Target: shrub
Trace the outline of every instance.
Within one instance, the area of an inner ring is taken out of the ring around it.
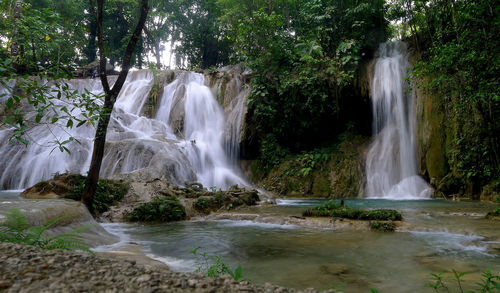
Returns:
[[[7,242],[14,243],[37,246],[43,249],[50,250],[56,249],[71,250],[69,251],[78,250],[88,252],[92,254],[88,246],[83,240],[80,233],[90,228],[90,225],[80,227],[67,233],[50,236],[46,235],[46,231],[64,218],[57,218],[48,222],[43,226],[31,226],[26,217],[19,209],[11,209],[6,214],[6,219],[0,226],[0,242]]]
[[[393,222],[387,222],[371,221],[369,224],[371,229],[374,230],[376,230],[384,232],[391,232],[395,230],[396,226],[397,225]]]
[[[335,217],[359,220],[396,221],[402,220],[402,215],[398,211],[394,210],[387,209],[365,210],[343,206],[338,204],[333,201],[328,201],[327,203],[305,210],[302,215],[306,217]]]
[[[144,203],[135,208],[128,216],[129,221],[142,221],[149,222],[153,221],[166,222],[182,220],[186,218],[186,213],[184,208],[176,197],[170,196],[166,196],[168,197],[154,199],[152,202]]]
[[[122,199],[129,189],[128,183],[124,183],[112,180],[100,179],[98,182],[96,191],[94,196],[93,205],[93,209],[99,213],[102,213],[107,211],[111,205]],[[75,200],[80,200],[85,186],[85,176],[79,176],[78,179],[73,182],[73,188],[63,197]]]

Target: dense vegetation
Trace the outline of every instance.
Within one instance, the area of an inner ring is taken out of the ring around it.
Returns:
[[[420,61],[416,66],[415,75],[426,82],[425,88],[434,96],[439,97],[439,110],[444,113],[443,124],[443,131],[446,135],[446,156],[450,175],[447,192],[476,194],[481,192],[482,187],[490,183],[492,191],[500,191],[500,122],[498,118],[500,113],[500,41],[498,37],[500,30],[500,8],[497,2],[490,0],[468,1],[418,1],[396,0],[389,16],[404,22],[409,28],[403,36],[411,41],[414,48],[421,56]]]
[[[493,192],[499,192],[500,149],[499,40],[500,8],[494,0],[461,1],[356,0],[352,1],[304,0],[247,1],[241,0],[192,0],[170,1],[151,0],[149,16],[133,52],[131,64],[139,68],[151,61],[157,68],[173,67],[206,69],[241,62],[252,71],[247,123],[250,130],[247,134],[243,155],[250,158],[260,158],[262,170],[269,171],[290,154],[298,154],[320,147],[329,147],[339,134],[350,128],[355,132],[368,135],[371,116],[368,101],[360,88],[361,67],[372,58],[379,43],[395,37],[407,40],[419,59],[412,74],[426,83],[429,91],[440,100],[438,108],[450,123],[443,125],[446,141],[446,192],[479,194],[485,185]],[[2,0],[0,4],[0,76],[4,87],[7,80],[27,74],[58,79],[80,72],[88,64],[96,60],[98,27],[90,2],[73,0],[66,1]],[[3,123],[15,128],[14,137],[24,143],[28,142],[23,135],[32,123],[61,124],[62,128],[96,122],[101,113],[93,95],[74,95],[60,81],[58,94],[30,79],[25,79],[16,86],[12,98],[2,102],[6,114]],[[138,22],[140,6],[139,1],[109,0],[104,2],[102,30],[105,37],[103,50],[111,65],[120,66],[133,27]],[[18,110],[23,101],[22,96],[34,107],[31,117]],[[59,106],[55,102],[61,95],[73,97],[70,107]],[[60,141],[55,137],[53,147],[67,152],[70,140]],[[71,113],[74,108],[84,109],[85,119],[78,119]],[[170,58],[163,58],[171,51]]]

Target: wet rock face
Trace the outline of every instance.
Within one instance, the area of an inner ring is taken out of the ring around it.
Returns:
[[[198,273],[177,273],[169,271],[166,267],[139,265],[133,260],[129,261],[100,258],[87,254],[57,250],[45,251],[33,246],[26,246],[14,244],[0,243],[0,291],[5,292],[311,292],[319,292],[313,289],[307,289],[303,291],[285,288],[269,284],[261,285],[254,285],[247,281],[239,282],[233,280],[228,276],[217,278],[207,278]],[[335,292],[333,289],[325,292]]]
[[[306,156],[311,157],[311,153],[299,156],[289,157],[279,166],[274,169],[266,176],[258,181],[258,185],[267,190],[282,196],[301,197],[319,197],[342,198],[358,197],[362,194],[365,177],[364,173],[365,153],[369,142],[369,138],[355,135],[348,135],[340,145],[339,149],[327,154],[328,159],[314,164],[304,164],[307,160]],[[253,165],[250,169],[255,169]]]

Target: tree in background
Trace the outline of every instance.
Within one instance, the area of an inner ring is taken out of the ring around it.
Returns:
[[[175,25],[179,31],[180,35],[180,43],[175,52],[186,59],[191,67],[207,68],[225,65],[229,62],[230,48],[231,41],[224,35],[223,29],[218,20],[222,12],[219,8],[216,0],[183,0],[180,5],[182,13],[176,14]]]
[[[82,201],[92,213],[92,208],[93,198],[96,190],[105,147],[107,129],[115,102],[125,81],[129,71],[134,50],[139,40],[149,12],[148,0],[141,0],[140,4],[140,15],[125,50],[121,64],[122,70],[112,88],[108,83],[106,71],[106,57],[104,43],[103,24],[104,12],[104,0],[97,0],[97,8],[95,8],[93,0],[90,0],[91,4],[92,13],[96,19],[100,65],[99,72],[101,81],[104,91],[104,102],[98,122],[94,143],[93,152],[89,170],[86,180],[82,197]]]

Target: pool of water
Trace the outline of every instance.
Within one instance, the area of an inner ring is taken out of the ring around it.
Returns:
[[[487,203],[469,202],[454,202],[435,200],[406,201],[368,200],[345,200],[347,206],[367,208],[393,208],[401,211],[410,228],[402,232],[388,233],[369,231],[336,231],[317,229],[308,229],[294,226],[226,220],[218,221],[192,221],[152,225],[130,224],[104,224],[106,229],[121,236],[122,241],[132,241],[143,245],[150,255],[166,263],[175,271],[193,271],[198,267],[195,256],[190,253],[190,249],[198,247],[209,255],[220,255],[231,268],[242,265],[244,278],[257,283],[271,282],[280,285],[298,288],[314,287],[324,289],[341,285],[340,289],[346,292],[369,292],[369,288],[376,288],[382,292],[433,292],[426,284],[431,281],[431,274],[445,269],[445,278],[451,277],[451,269],[468,273],[465,277],[465,287],[474,289],[482,271],[489,269],[500,274],[500,241],[499,222],[483,219],[484,212],[495,206]],[[315,205],[322,201],[294,200],[290,201],[278,201],[278,205],[246,208],[238,211],[244,213],[255,212],[277,216],[298,215],[308,206]]]

